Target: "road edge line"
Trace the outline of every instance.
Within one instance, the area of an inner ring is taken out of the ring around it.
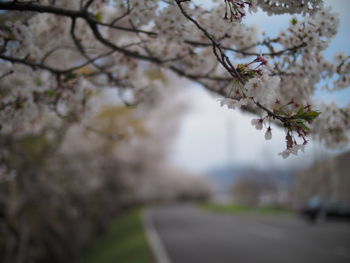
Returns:
[[[170,259],[161,240],[159,235],[154,226],[150,210],[146,209],[143,213],[143,223],[147,238],[154,256],[157,263],[171,263]]]

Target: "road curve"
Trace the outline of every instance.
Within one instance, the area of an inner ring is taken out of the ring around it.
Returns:
[[[311,225],[300,219],[288,216],[270,216],[219,214],[203,211],[192,205],[176,205],[172,206],[155,208],[150,211],[151,218],[170,259],[171,263],[304,263],[350,263],[350,223],[327,222]]]

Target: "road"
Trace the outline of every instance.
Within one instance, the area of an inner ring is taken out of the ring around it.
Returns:
[[[315,225],[311,225],[298,218],[291,216],[281,216],[220,214],[204,211],[192,205],[176,205],[169,207],[154,208],[151,212],[151,217],[156,230],[170,259],[171,263],[300,263],[350,263],[350,224],[337,222],[323,222]]]

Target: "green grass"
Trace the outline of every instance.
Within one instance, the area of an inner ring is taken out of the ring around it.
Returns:
[[[86,256],[83,262],[90,263],[153,263],[152,254],[145,236],[142,221],[142,209],[138,209],[126,213],[120,216],[113,221],[111,223],[105,235],[102,236],[93,243]]]
[[[253,213],[257,214],[276,215],[276,214],[283,215],[289,215],[293,214],[293,211],[288,209],[277,208],[271,207],[251,207],[235,204],[217,204],[208,202],[200,205],[201,208],[208,211],[226,213]]]

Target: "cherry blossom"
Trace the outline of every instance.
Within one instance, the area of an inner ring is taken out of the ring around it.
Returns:
[[[129,106],[137,106],[149,99],[150,91],[165,88],[169,76],[177,75],[198,83],[208,90],[221,96],[220,104],[231,109],[241,109],[256,113],[265,122],[273,122],[281,126],[294,138],[292,145],[303,144],[311,136],[331,147],[344,146],[348,139],[349,125],[345,118],[348,107],[318,105],[313,102],[313,95],[322,84],[325,90],[332,92],[348,88],[350,84],[350,56],[339,51],[332,60],[325,59],[324,52],[336,34],[339,23],[338,15],[320,0],[299,1],[295,0],[247,0],[243,1],[215,0],[208,9],[189,1],[128,0],[116,1],[70,1],[66,0],[54,1],[42,0],[37,2],[23,1],[0,2],[0,8],[6,17],[0,31],[0,75],[1,91],[0,106],[1,134],[12,134],[18,136],[42,129],[48,125],[60,126],[66,118],[84,122],[94,109],[94,96],[108,86],[116,89],[119,101]],[[260,34],[256,26],[245,25],[246,12],[254,14],[259,8],[270,15],[291,14],[290,25],[273,38]],[[262,129],[263,123],[253,122],[255,128]]]
[[[251,122],[252,125],[255,126],[256,129],[258,130],[262,130],[263,128],[263,119],[252,119]]]
[[[271,140],[272,138],[272,131],[270,130],[273,130],[269,127],[268,127],[265,133],[265,139],[267,140]]]

